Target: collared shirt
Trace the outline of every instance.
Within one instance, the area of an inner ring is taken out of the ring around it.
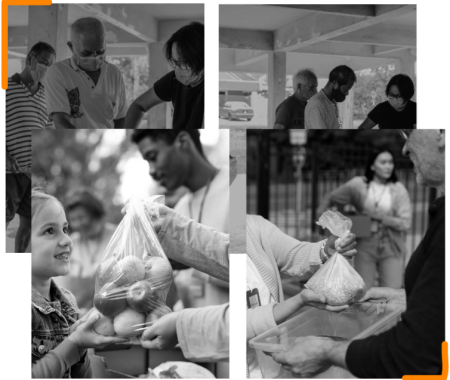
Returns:
[[[16,74],[8,79],[8,87],[6,91],[6,148],[8,153],[17,160],[22,172],[31,172],[32,152],[31,146],[32,140],[32,130],[44,129],[53,127],[51,122],[48,117],[45,100],[45,94],[44,87],[40,84],[37,92],[32,96],[27,87],[22,83],[19,74]],[[6,173],[12,173],[10,170],[6,169]]]
[[[329,99],[322,90],[309,100],[305,109],[305,129],[340,129],[341,127],[338,110],[336,102]]]
[[[114,128],[114,120],[126,117],[127,105],[125,87],[122,75],[118,67],[105,61],[100,67],[101,73],[96,85],[86,72],[80,69],[72,57],[56,63],[48,69],[46,77],[46,93],[47,107],[51,118],[54,113],[63,113],[69,115],[71,123],[78,129],[109,129]]]

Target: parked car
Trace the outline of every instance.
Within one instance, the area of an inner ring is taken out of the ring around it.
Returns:
[[[239,119],[243,118],[249,121],[254,117],[254,111],[247,103],[238,101],[229,101],[220,106],[219,107],[219,118],[224,117],[229,119],[227,120],[232,120]]]

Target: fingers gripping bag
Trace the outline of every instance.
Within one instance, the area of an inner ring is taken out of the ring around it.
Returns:
[[[327,261],[310,279],[305,286],[320,295],[325,295],[327,304],[334,306],[338,306],[353,303],[359,299],[365,294],[366,288],[363,279],[341,254],[335,252]],[[348,235],[352,226],[351,220],[338,212],[326,211],[319,219],[318,224],[324,228],[328,228],[332,234],[339,237],[336,241],[335,245],[337,246],[342,238]]]
[[[114,335],[122,337],[130,337],[139,336],[144,328],[152,324],[163,315],[172,311],[164,304],[173,278],[171,266],[160,244],[152,225],[151,217],[159,217],[158,203],[164,203],[164,196],[153,197],[152,202],[145,202],[133,195],[126,206],[126,213],[111,239],[104,253],[95,275],[95,285],[94,306],[100,312],[101,316],[94,327],[95,331],[103,335]]]

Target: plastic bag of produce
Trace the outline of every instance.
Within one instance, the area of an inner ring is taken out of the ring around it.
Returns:
[[[320,295],[325,295],[327,304],[334,306],[346,305],[358,301],[365,293],[366,289],[364,281],[361,277],[342,255],[336,252],[327,261],[310,279],[305,286]]]
[[[361,298],[365,293],[366,289],[363,279],[341,254],[335,252],[327,261],[310,279],[305,286],[318,294],[325,296],[328,304],[334,306],[346,305],[354,302]],[[317,223],[324,228],[328,228],[332,234],[339,237],[335,243],[336,248],[341,239],[350,233],[352,223],[350,219],[338,212],[327,211],[322,214]]]
[[[93,328],[102,335],[115,335],[123,337],[132,337],[141,335],[143,327],[150,325],[161,316],[172,311],[164,303],[173,278],[171,266],[160,244],[153,228],[150,215],[159,217],[157,203],[164,203],[164,196],[152,197],[151,201],[143,201],[136,196],[132,196],[126,207],[126,214],[117,228],[104,253],[95,275],[95,285],[94,306],[102,316]]]

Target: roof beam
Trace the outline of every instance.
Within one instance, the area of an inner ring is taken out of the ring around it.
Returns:
[[[158,42],[166,42],[172,35],[175,32],[182,27],[185,26],[194,21],[197,21],[203,24],[205,20],[201,19],[196,19],[198,20],[160,20],[159,22],[158,35],[159,39]]]
[[[366,45],[347,43],[342,43],[322,42],[317,44],[309,46],[296,50],[295,53],[315,54],[322,55],[344,56],[351,57],[374,57],[374,50],[372,45]]]
[[[415,11],[417,5],[386,5],[380,6],[376,5],[376,12],[377,16],[359,19],[348,16],[337,17],[333,15],[318,13],[313,14],[276,30],[274,34],[274,51],[290,51],[294,50],[328,40],[339,36],[375,25],[411,12]]]
[[[273,51],[273,32],[269,31],[262,31],[238,29],[220,28],[219,31],[219,48],[226,49],[245,49],[252,50]]]
[[[374,46],[374,56],[385,56],[391,54],[389,53],[397,52],[402,50],[409,49],[409,47],[401,46]]]
[[[297,5],[289,4],[278,4],[269,6],[282,7],[325,13],[331,13],[337,15],[341,15],[361,17],[375,16],[375,9],[374,5],[362,4],[364,5],[331,5],[333,4],[325,5],[311,5],[295,4]]]
[[[256,51],[250,50],[236,50],[234,51],[235,55],[235,65],[238,66],[246,66],[267,58],[267,52]]]
[[[128,4],[85,4],[73,3],[74,6],[77,6],[89,12],[93,15],[118,27],[148,43],[153,43],[158,41],[158,21],[148,10],[145,6],[139,6],[140,4],[134,7],[129,7]]]
[[[387,24],[379,24],[369,28],[346,34],[344,34],[330,40],[331,41],[347,42],[367,44],[391,46],[395,46],[416,47],[417,43],[416,32],[416,27],[414,26],[397,25]]]

